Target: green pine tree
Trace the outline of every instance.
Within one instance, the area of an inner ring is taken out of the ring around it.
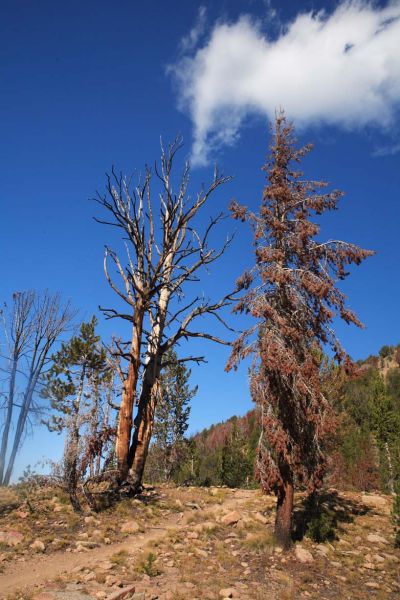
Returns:
[[[63,478],[69,494],[72,505],[75,511],[82,511],[77,495],[77,487],[80,476],[79,461],[82,446],[81,442],[82,430],[89,421],[91,404],[91,390],[97,387],[107,375],[106,351],[100,347],[100,337],[94,332],[98,320],[93,316],[90,322],[81,324],[79,334],[72,337],[68,343],[62,344],[61,348],[52,358],[53,364],[47,375],[47,383],[44,394],[50,401],[54,413],[46,424],[51,430],[60,432],[66,430],[66,437],[63,461]]]
[[[190,411],[189,403],[197,392],[197,387],[191,389],[189,383],[191,372],[184,364],[179,362],[176,352],[171,349],[166,355],[164,361],[166,365],[160,379],[160,397],[156,411],[153,435],[154,441],[152,452],[158,456],[158,479],[167,481],[173,478],[184,459],[187,450],[186,445],[185,434],[188,428]]]
[[[222,483],[230,487],[241,487],[248,485],[253,473],[253,464],[251,458],[251,453],[245,437],[238,427],[234,420],[232,429],[225,442],[222,449],[222,470],[221,477]]]

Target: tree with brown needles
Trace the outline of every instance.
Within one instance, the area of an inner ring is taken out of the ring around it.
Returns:
[[[306,487],[309,493],[315,492],[322,484],[326,463],[324,441],[334,428],[334,419],[321,385],[321,360],[323,349],[330,347],[336,360],[345,364],[350,364],[331,326],[335,314],[346,322],[362,326],[354,313],[346,307],[344,294],[337,288],[337,282],[347,277],[346,266],[359,263],[374,253],[349,243],[333,240],[322,242],[317,239],[319,227],[310,217],[337,208],[342,191],[320,192],[328,185],[324,182],[304,180],[295,165],[312,149],[311,144],[297,149],[293,125],[287,122],[284,112],[277,114],[269,156],[263,168],[267,177],[259,212],[255,213],[233,201],[231,207],[233,218],[250,223],[254,232],[255,266],[241,276],[238,284],[247,290],[235,307],[235,312],[251,315],[258,322],[236,340],[226,369],[235,368],[240,360],[249,355],[254,355],[250,384],[251,395],[261,412],[261,433],[257,457],[257,469],[263,491],[277,495],[275,535],[278,542],[286,549],[291,543],[294,486]]]
[[[181,145],[179,137],[166,150],[162,147],[160,168],[156,164],[154,173],[147,167],[143,180],[133,187],[129,180],[113,171],[108,178],[106,193],[95,198],[108,212],[108,219],[95,219],[99,222],[117,227],[124,236],[127,260],[125,267],[116,252],[106,248],[104,269],[107,280],[113,290],[128,306],[127,312],[111,308],[102,309],[108,319],[122,319],[131,323],[131,340],[125,344],[115,340],[115,353],[121,358],[119,375],[123,383],[123,390],[119,409],[116,444],[116,455],[120,484],[129,481],[133,490],[140,488],[153,426],[155,408],[159,391],[159,380],[166,354],[183,339],[202,338],[225,344],[225,340],[205,331],[193,329],[194,322],[207,315],[214,317],[225,324],[219,314],[219,310],[233,301],[231,293],[214,303],[200,296],[187,300],[187,283],[199,281],[199,272],[218,259],[229,245],[230,238],[217,250],[209,246],[210,233],[222,219],[222,215],[212,218],[202,234],[197,231],[193,223],[199,212],[216,189],[231,179],[214,172],[213,182],[191,199],[187,192],[189,180],[189,164],[185,164],[176,192],[172,183],[174,158]],[[123,284],[118,286],[109,269],[110,260]],[[154,202],[152,187],[154,175],[160,186]],[[203,356],[187,356],[179,361],[205,361]]]

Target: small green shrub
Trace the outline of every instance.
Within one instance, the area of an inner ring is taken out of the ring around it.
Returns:
[[[327,541],[331,541],[335,539],[335,525],[333,516],[326,512],[321,512],[313,515],[311,519],[308,522],[306,530],[306,536],[313,540],[314,542],[321,543]]]
[[[142,561],[140,566],[140,570],[144,573],[150,577],[155,577],[160,574],[160,570],[156,567],[155,563],[156,559],[156,555],[152,552],[149,552]]]

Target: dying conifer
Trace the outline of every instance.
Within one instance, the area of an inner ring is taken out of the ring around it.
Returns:
[[[252,397],[261,410],[262,431],[258,451],[257,466],[262,489],[277,496],[275,536],[284,547],[290,546],[294,492],[295,486],[305,487],[311,493],[321,486],[326,466],[324,440],[334,427],[330,407],[322,391],[320,370],[322,351],[330,346],[336,360],[346,365],[349,361],[331,327],[334,316],[338,316],[348,323],[362,326],[355,314],[346,307],[345,296],[337,287],[337,282],[347,276],[347,266],[359,263],[374,252],[335,239],[323,243],[317,239],[320,227],[310,219],[328,210],[335,210],[342,195],[341,191],[322,192],[328,186],[325,182],[305,180],[296,165],[311,149],[311,145],[297,149],[293,126],[281,111],[277,116],[269,156],[263,168],[267,178],[259,212],[254,213],[234,202],[231,207],[233,217],[250,223],[254,231],[255,263],[253,269],[242,276],[238,283],[246,292],[235,308],[236,313],[250,314],[258,322],[236,340],[227,369],[234,368],[243,357],[253,354],[254,358],[250,384]]]

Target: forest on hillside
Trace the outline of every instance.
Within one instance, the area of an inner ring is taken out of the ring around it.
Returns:
[[[393,493],[395,484],[399,477],[400,387],[400,344],[396,346],[383,346],[378,355],[357,361],[357,371],[350,377],[339,373],[337,369],[332,368],[326,382],[331,400],[334,404],[338,424],[336,434],[329,444],[330,465],[326,483],[338,488]],[[260,432],[260,418],[255,408],[242,417],[233,416],[225,422],[215,424],[190,437],[184,437],[184,423],[187,427],[190,406],[188,401],[185,414],[169,412],[169,421],[165,415],[163,402],[156,413],[154,442],[151,448],[146,471],[146,479],[151,482],[172,481],[178,485],[187,484],[207,486],[254,487],[258,485],[257,476],[254,466]],[[180,435],[173,435],[176,430],[180,430]]]

